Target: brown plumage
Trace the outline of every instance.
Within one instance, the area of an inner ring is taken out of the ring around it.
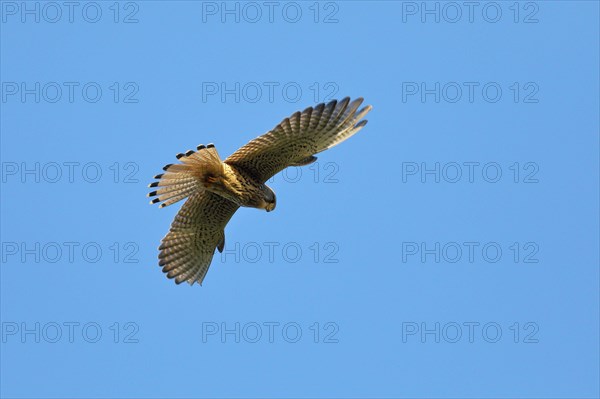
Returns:
[[[222,251],[225,244],[224,228],[239,206],[264,209],[268,212],[276,208],[276,194],[264,183],[274,175],[287,167],[308,165],[317,159],[314,155],[342,142],[358,132],[368,122],[362,119],[371,109],[371,105],[358,110],[364,99],[359,98],[351,102],[348,97],[340,101],[336,100],[297,112],[285,119],[272,130],[243,146],[223,162],[213,144],[197,146],[197,151],[190,150],[177,156],[181,163],[164,166],[165,173],[155,176],[158,180],[148,186],[158,188],[147,196],[155,197],[150,203],[162,202],[159,207],[168,206],[183,199],[188,198],[174,219],[169,232],[163,239],[159,249],[159,264],[170,279],[175,277],[175,282],[202,283],[210,265],[215,249]]]

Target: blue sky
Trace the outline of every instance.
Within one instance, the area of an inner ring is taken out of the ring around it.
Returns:
[[[590,2],[406,2],[223,2],[164,1],[47,3],[1,1],[1,11],[1,324],[1,397],[182,397],[591,397],[599,396],[599,202],[598,2]],[[148,205],[147,184],[179,152],[213,141],[223,158],[299,109],[343,96],[362,97],[373,106],[367,127],[345,143],[320,155],[317,164],[276,175],[270,184],[279,198],[275,213],[241,208],[226,227],[226,252],[216,255],[202,287],[177,286],[165,278],[157,264],[157,248],[180,205],[161,209]]]

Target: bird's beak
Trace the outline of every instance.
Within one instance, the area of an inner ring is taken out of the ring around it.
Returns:
[[[275,208],[275,203],[267,203],[265,206],[265,210],[268,212],[270,212],[274,210]]]

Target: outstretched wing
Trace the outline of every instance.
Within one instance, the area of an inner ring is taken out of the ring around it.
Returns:
[[[340,101],[334,100],[326,104],[322,103],[314,107],[310,107],[301,112],[297,112],[285,119],[271,131],[251,141],[239,149],[224,161],[230,165],[241,168],[263,183],[277,173],[289,166],[307,164],[315,160],[313,155],[339,144],[359,131],[368,121],[361,119],[371,110],[371,106],[367,106],[357,111],[364,99],[360,98],[352,101],[347,97]]]
[[[236,204],[220,196],[209,191],[202,191],[193,194],[188,198],[175,217],[169,232],[163,239],[159,249],[159,265],[163,267],[163,272],[167,273],[167,277],[174,278],[177,284],[187,281],[191,285],[195,282],[201,284],[208,270],[216,247],[222,252],[225,240],[224,228],[238,208]]]

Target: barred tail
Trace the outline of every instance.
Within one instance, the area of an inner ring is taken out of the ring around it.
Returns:
[[[178,164],[168,164],[163,167],[165,173],[154,176],[158,181],[151,183],[148,187],[152,188],[158,187],[160,188],[147,194],[148,197],[156,197],[151,200],[151,204],[162,202],[159,206],[161,208],[175,203],[185,198],[198,191],[204,190],[206,183],[223,176],[223,167],[222,162],[213,144],[208,144],[207,146],[201,145],[197,146],[197,152],[189,150],[184,154],[181,153],[176,156],[182,163]]]

